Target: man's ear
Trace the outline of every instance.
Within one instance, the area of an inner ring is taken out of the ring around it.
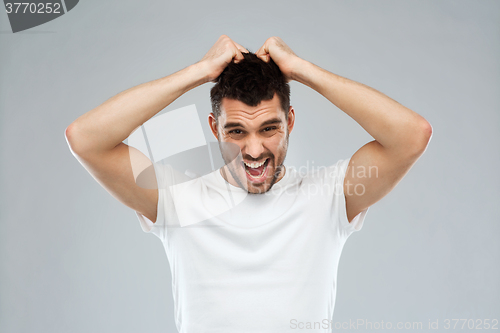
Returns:
[[[215,116],[213,113],[214,112],[211,112],[208,117],[208,120],[210,128],[213,134],[218,141],[218,137],[217,122]]]
[[[293,129],[295,121],[295,112],[292,106],[290,106],[288,112],[288,119],[287,121],[288,133],[292,133],[291,132]]]

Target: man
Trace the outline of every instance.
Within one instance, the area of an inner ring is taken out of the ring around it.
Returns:
[[[331,73],[295,55],[280,38],[270,37],[254,55],[224,34],[199,62],[169,76],[130,89],[117,95],[79,118],[66,129],[66,137],[73,153],[98,182],[116,198],[136,211],[144,231],[155,233],[164,244],[171,268],[176,322],[179,332],[291,332],[306,328],[308,332],[330,332],[335,299],[337,268],[342,248],[349,235],[361,228],[368,208],[392,190],[424,152],[432,134],[432,127],[424,118],[374,89]],[[142,153],[122,143],[134,130],[187,91],[206,82],[217,82],[211,92],[213,112],[209,117],[210,128],[219,142],[226,165],[212,174],[191,180],[166,165],[154,164],[158,189],[147,189],[136,184],[130,161],[143,165],[152,165]],[[360,124],[375,140],[364,145],[348,160],[341,160],[332,166],[302,175],[283,164],[288,146],[288,138],[294,126],[295,110],[290,106],[288,83],[294,79],[317,91]],[[228,147],[238,147],[236,153]]]

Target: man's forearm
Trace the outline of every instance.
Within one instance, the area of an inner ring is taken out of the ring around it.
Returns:
[[[423,117],[376,90],[363,84],[350,80],[327,71],[311,63],[301,59],[294,76],[294,79],[316,90],[357,122],[385,148],[398,153],[413,153],[414,148],[416,153],[426,147],[432,129],[430,125]]]
[[[114,96],[99,106],[76,119],[66,130],[66,135],[73,151],[77,154],[93,154],[112,149],[128,137],[132,131],[141,125],[167,106],[184,93],[195,87],[207,82],[206,69],[201,63],[197,63],[168,76],[133,87]]]

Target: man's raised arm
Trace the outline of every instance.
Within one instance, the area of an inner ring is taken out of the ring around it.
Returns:
[[[109,192],[121,202],[142,214],[154,222],[156,218],[156,212],[158,197],[158,190],[145,189],[136,185],[130,160],[130,154],[134,154],[134,160],[143,165],[151,164],[148,158],[138,151],[122,143],[132,132],[187,91],[204,83],[215,80],[225,68],[229,62],[243,59],[241,52],[249,52],[244,48],[223,34],[200,61],[175,73],[165,77],[133,87],[116,95],[94,109],[82,115],[67,127],[65,133],[67,141],[74,155],[94,178]]]
[[[362,211],[378,201],[393,189],[409,170],[426,149],[432,135],[432,127],[423,117],[376,90],[365,85],[334,74],[296,56],[288,46],[278,37],[270,37],[256,53],[265,62],[271,57],[289,80],[295,80],[312,88],[321,94],[361,125],[375,140],[368,143],[359,149],[351,158],[348,171],[345,176],[344,185],[347,215],[349,222]],[[370,175],[370,170],[376,170]]]

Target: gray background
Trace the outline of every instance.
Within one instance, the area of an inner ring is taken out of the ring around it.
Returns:
[[[119,203],[90,176],[69,151],[63,131],[74,119],[128,88],[172,73],[199,60],[223,33],[255,52],[269,36],[278,35],[300,56],[332,72],[369,85],[424,116],[433,125],[434,133],[427,151],[400,184],[389,195],[370,208],[362,231],[352,235],[344,248],[339,269],[335,322],[363,319],[374,322],[438,321],[442,332],[445,319],[500,319],[499,292],[499,179],[500,118],[499,113],[500,1],[292,1],[283,2],[261,1],[242,2],[228,1],[81,1],[72,11],[57,19],[24,32],[12,34],[5,12],[0,13],[1,222],[0,227],[0,332],[175,332],[170,274],[162,244],[155,236],[143,233],[133,211]],[[290,86],[297,119],[287,159],[287,165],[328,165],[351,156],[358,148],[372,139],[358,124],[316,92],[294,81]],[[168,107],[167,111],[195,103],[206,130],[206,138],[212,138],[205,121],[210,110],[209,83],[182,96]]]

